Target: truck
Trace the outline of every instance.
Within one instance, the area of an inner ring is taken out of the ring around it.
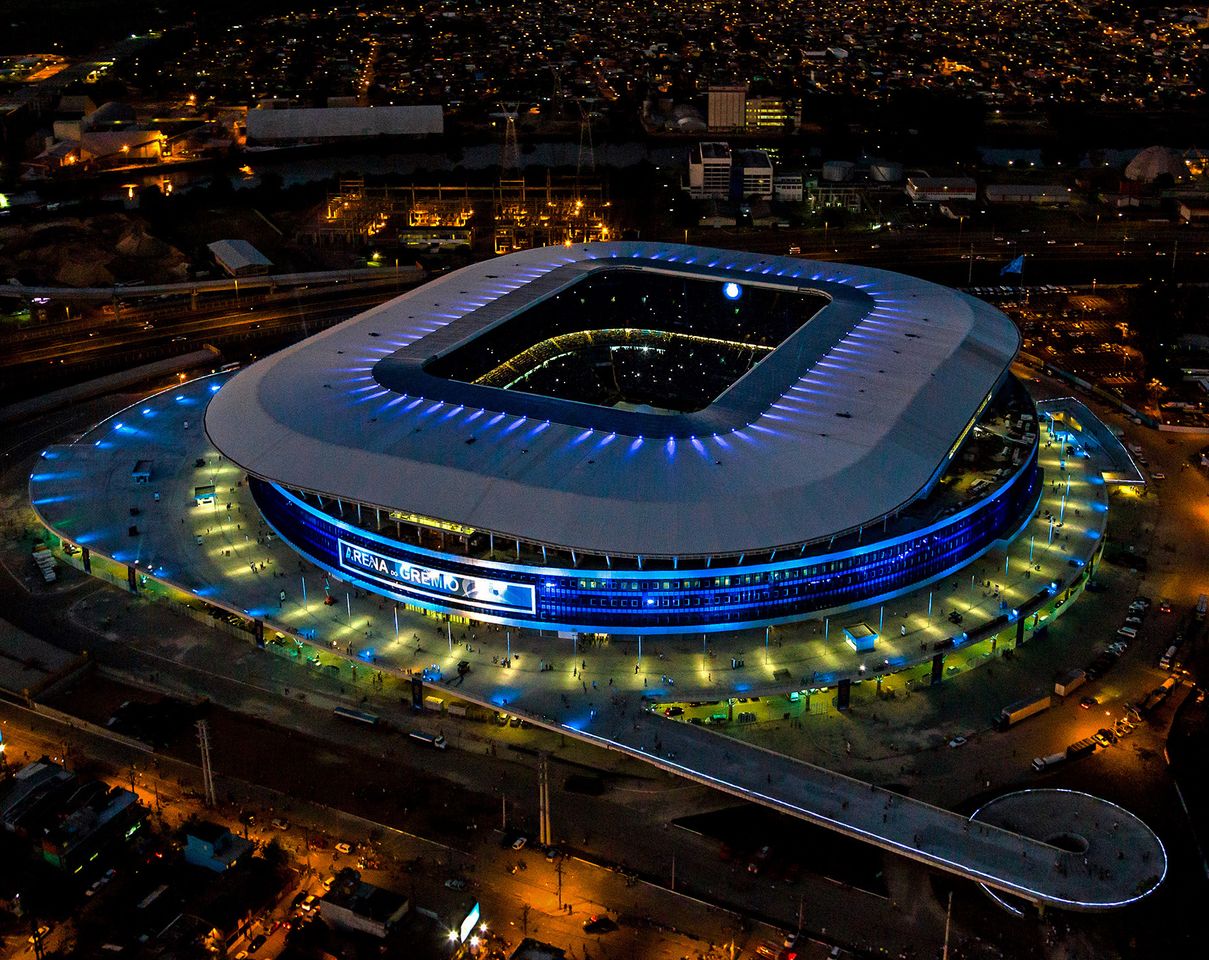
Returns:
[[[1195,617],[1197,621],[1204,621],[1206,617],[1207,608],[1209,608],[1209,597],[1205,594],[1200,594],[1195,610]]]
[[[466,717],[468,713],[468,704],[461,702],[451,702],[447,708],[447,713],[451,716]]]
[[[1087,737],[1068,746],[1065,754],[1068,759],[1076,759],[1093,754],[1096,748],[1096,744],[1093,738]]]
[[[428,695],[424,699],[424,709],[438,713],[443,712],[444,706],[444,700],[438,696]]]
[[[1037,772],[1041,772],[1066,760],[1068,755],[1064,752],[1034,758],[1032,762],[1032,768]]]
[[[1051,706],[1051,697],[1049,693],[1044,695],[1027,698],[1017,701],[1003,708],[994,721],[995,728],[1002,732],[1025,719],[1045,710]]]
[[[445,750],[447,745],[446,738],[441,735],[435,735],[420,731],[412,731],[409,735],[410,739],[435,749]]]
[[[1054,689],[1054,693],[1060,697],[1064,697],[1082,685],[1086,680],[1086,674],[1084,670],[1080,669],[1072,669],[1060,676],[1055,682]]]

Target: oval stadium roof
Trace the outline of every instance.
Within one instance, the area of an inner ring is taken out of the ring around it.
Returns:
[[[464,524],[478,529],[595,554],[657,556],[732,555],[813,541],[878,521],[929,489],[989,394],[1002,381],[1019,346],[1019,334],[1002,312],[957,291],[885,270],[689,246],[625,242],[530,250],[461,268],[259,362],[237,375],[216,394],[206,414],[206,429],[217,448],[251,473],[295,488]],[[829,302],[766,358],[699,413],[670,415],[597,406],[434,377],[423,369],[426,362],[604,267],[650,270],[824,294]]]

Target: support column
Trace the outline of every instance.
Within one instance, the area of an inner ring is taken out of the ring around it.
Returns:
[[[91,556],[90,549],[84,546],[81,550],[82,570],[87,574],[91,574]]]
[[[943,677],[944,652],[935,654],[932,658],[932,664],[930,681],[931,685],[936,685],[940,683]]]

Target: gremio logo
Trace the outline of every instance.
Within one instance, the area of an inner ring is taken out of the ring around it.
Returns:
[[[470,577],[410,562],[340,538],[338,542],[339,567],[356,573],[398,593],[414,597],[425,597],[461,609],[488,609],[531,614],[536,610],[536,591],[533,585],[484,577]]]
[[[379,576],[407,584],[412,584],[454,595],[467,595],[473,592],[474,581],[441,571],[409,563],[399,559],[387,557],[370,550],[341,541],[342,551],[342,564],[376,572]]]

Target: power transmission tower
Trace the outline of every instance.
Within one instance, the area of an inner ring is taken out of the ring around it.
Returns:
[[[576,102],[580,114],[579,135],[579,147],[576,170],[576,186],[578,191],[580,176],[585,170],[590,173],[595,173],[595,159],[590,116],[580,100]]]
[[[208,807],[215,807],[217,803],[211,763],[209,732],[207,723],[204,719],[197,721],[196,725],[199,748],[200,748],[203,780],[204,803]]]
[[[557,121],[562,119],[562,113],[564,105],[564,91],[561,82],[561,74],[560,67],[554,63],[548,65],[553,78],[553,91],[550,115],[550,120]]]
[[[553,843],[551,826],[550,809],[549,776],[549,759],[547,753],[541,752],[539,759],[539,842],[543,847],[547,847]]]
[[[501,108],[505,117],[505,137],[501,154],[501,171],[515,170],[519,168],[519,151],[517,139],[516,124],[517,112],[519,104],[508,105],[504,104]]]

